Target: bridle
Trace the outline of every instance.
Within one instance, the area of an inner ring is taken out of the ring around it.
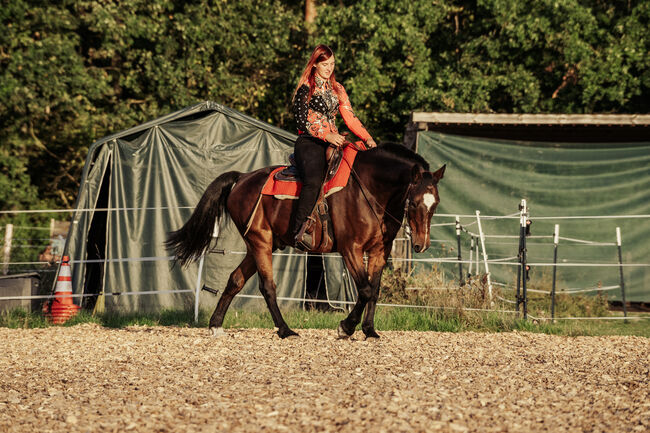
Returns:
[[[411,229],[410,224],[408,218],[408,208],[410,200],[409,197],[410,190],[413,184],[409,183],[406,194],[404,210],[404,216],[403,220],[402,225],[403,230],[406,237],[410,242],[411,239]]]

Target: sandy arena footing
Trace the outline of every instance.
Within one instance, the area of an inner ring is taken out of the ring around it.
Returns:
[[[211,338],[207,329],[164,327],[133,327],[116,330],[88,324],[71,327],[24,330],[0,328],[0,432],[83,432],[132,431],[181,432],[247,431],[296,432],[499,431],[564,431],[579,432],[650,431],[650,339],[638,337],[565,337],[526,333],[499,333],[382,332],[380,341],[363,341],[360,331],[350,340],[337,340],[335,330],[298,330],[301,338],[281,340],[269,329],[228,330],[225,338]]]

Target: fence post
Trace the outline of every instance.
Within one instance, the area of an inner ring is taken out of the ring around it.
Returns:
[[[518,256],[519,266],[517,267],[518,273],[517,272],[516,297],[516,310],[518,314],[520,310],[521,296],[521,280],[522,276],[521,265],[521,254],[523,247],[523,240],[524,236],[523,231],[521,224],[521,204],[520,207],[520,220],[519,235]]]
[[[13,224],[7,224],[6,226],[5,233],[3,253],[3,263],[4,261],[3,270],[3,275],[7,275],[9,270],[9,264],[11,255],[11,251],[13,234]]]
[[[460,226],[459,216],[456,216],[456,227],[457,247],[458,255],[459,277],[459,284],[461,287],[464,285],[463,272],[462,262],[461,247],[461,224]]]
[[[478,238],[476,238],[475,243],[475,258],[476,276],[478,276],[480,272],[479,269],[479,242]]]
[[[488,263],[488,256],[485,247],[485,237],[482,229],[480,217],[480,211],[476,209],[476,214],[477,218],[479,233],[483,255],[484,264],[487,278],[489,295],[490,300],[492,300],[492,287],[491,280]],[[478,271],[478,266],[477,269]]]
[[[472,272],[473,260],[474,260],[473,256],[475,241],[475,237],[470,235],[470,250],[469,261],[468,272],[468,276],[471,280]]]
[[[554,233],[554,249],[553,270],[553,274],[551,296],[551,318],[554,323],[555,300],[556,288],[557,256],[557,252],[559,240],[559,224],[555,224]]]
[[[519,254],[519,262],[520,262],[517,280],[517,291],[516,295],[517,299],[517,311],[519,311],[519,305],[523,303],[523,317],[525,321],[527,318],[527,276],[526,253],[526,232],[528,212],[527,204],[525,199],[522,200],[519,206],[520,212],[520,231]]]
[[[620,227],[616,227],[616,232],[619,264],[620,278],[620,282],[622,298],[622,303],[623,307],[624,317],[627,317],[627,313],[625,292],[624,275],[623,270],[622,253],[621,244],[622,246]],[[627,319],[623,321],[627,324]]]
[[[526,200],[521,200],[524,207],[523,216],[523,239],[522,262],[522,270],[523,274],[522,276],[523,298],[523,316],[524,320],[527,320],[527,283],[528,277],[527,254],[526,237],[527,235],[526,230],[528,223],[528,209],[527,205]]]
[[[195,323],[198,323],[199,309],[199,301],[201,288],[203,265],[204,265],[205,253],[200,258],[197,279],[195,291],[194,319]]]

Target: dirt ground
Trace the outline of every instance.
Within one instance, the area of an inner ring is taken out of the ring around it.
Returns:
[[[87,324],[73,327],[25,330],[0,329],[0,432],[139,431],[183,432],[246,431],[303,432],[330,431],[356,432],[435,431],[463,432],[470,431],[564,431],[579,432],[650,431],[650,339],[635,337],[563,337],[524,333],[481,334],[477,333],[383,332],[380,341],[363,341],[359,332],[350,340],[335,340],[335,330],[300,330],[301,338],[281,341],[271,330],[229,330],[229,335],[220,339],[210,338],[206,329],[163,327],[137,327],[115,330]]]

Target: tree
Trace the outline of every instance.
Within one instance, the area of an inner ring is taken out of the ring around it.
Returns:
[[[337,56],[337,78],[346,86],[356,112],[376,139],[400,140],[411,111],[611,113],[650,113],[650,2],[634,0],[540,0],[532,3],[513,0],[321,0],[279,0],[203,1],[139,0],[118,1],[66,0],[59,2],[17,0],[3,3],[0,16],[4,30],[0,37],[0,208],[40,206],[42,198],[66,207],[72,206],[89,144],[104,136],[203,100],[213,100],[285,129],[295,130],[290,105],[294,86],[312,48],[320,42],[332,46]],[[312,27],[305,14],[312,4],[316,13]]]

